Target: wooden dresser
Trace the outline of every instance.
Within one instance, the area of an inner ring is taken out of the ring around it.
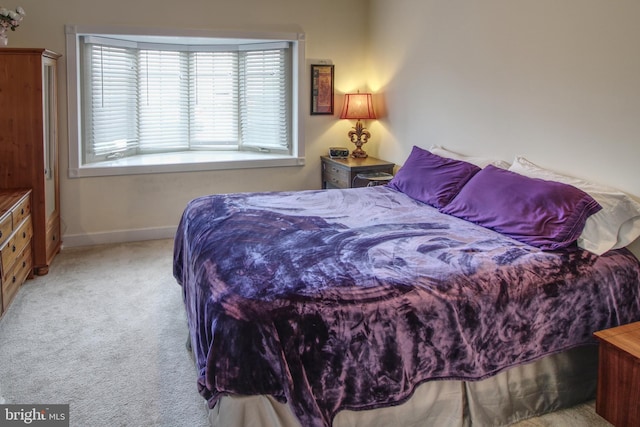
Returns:
[[[33,277],[32,245],[31,244],[33,233],[31,211],[31,191],[14,190],[12,191],[0,191],[0,289],[0,316],[5,312],[20,287],[27,278]]]
[[[597,332],[593,334],[600,340],[598,380],[596,403],[596,412],[617,427],[635,427],[640,426],[640,322],[636,322]]]

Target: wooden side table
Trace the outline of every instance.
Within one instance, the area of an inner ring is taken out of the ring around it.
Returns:
[[[596,403],[596,412],[617,427],[631,426],[640,426],[640,321],[605,330],[596,332],[595,337],[600,341],[598,379]]]
[[[372,157],[362,158],[353,158],[349,157],[344,159],[332,158],[328,156],[322,156],[322,188],[347,188],[367,186],[372,181],[369,179],[357,179],[357,175],[365,176],[368,174],[393,174],[394,163],[389,162]]]

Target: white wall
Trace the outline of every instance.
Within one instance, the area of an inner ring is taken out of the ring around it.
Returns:
[[[21,0],[15,5],[4,3],[4,7],[22,6],[27,14],[21,26],[10,37],[10,47],[44,47],[65,55],[65,24],[90,25],[109,25],[262,31],[305,32],[306,38],[306,55],[309,63],[319,59],[330,59],[335,65],[336,112],[334,116],[311,116],[305,113],[303,125],[306,131],[306,165],[302,167],[272,168],[186,173],[175,173],[94,178],[67,178],[68,158],[66,81],[66,64],[64,55],[60,64],[60,133],[61,212],[63,225],[63,238],[65,246],[171,236],[186,203],[192,198],[207,194],[249,191],[288,190],[320,188],[320,155],[325,154],[330,146],[347,144],[346,135],[352,124],[337,119],[344,93],[365,87],[366,79],[361,71],[365,58],[366,20],[355,18],[367,11],[367,0],[269,0],[237,0],[233,1],[211,0],[184,0],[180,2],[164,0],[119,0],[103,1],[81,0]],[[309,97],[307,90],[302,103],[308,113]]]
[[[370,128],[380,139],[380,157],[402,164],[414,144],[426,148],[435,143],[468,154],[490,154],[509,161],[518,153],[541,165],[617,187],[640,197],[640,52],[640,3],[636,0],[482,0],[370,0],[370,38],[371,70],[369,84],[379,95],[387,115]]]

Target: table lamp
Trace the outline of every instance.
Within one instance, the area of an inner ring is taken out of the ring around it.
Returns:
[[[349,139],[356,145],[356,149],[351,153],[351,157],[356,158],[367,158],[367,153],[360,147],[367,142],[371,135],[364,127],[360,120],[373,119],[377,119],[373,107],[372,94],[368,93],[358,93],[345,94],[344,104],[340,116],[341,119],[356,119],[357,121],[355,126],[352,130],[348,132]]]

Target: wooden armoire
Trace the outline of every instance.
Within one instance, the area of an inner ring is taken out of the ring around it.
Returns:
[[[61,247],[60,207],[58,157],[57,74],[57,60],[61,55],[46,49],[34,48],[0,48],[0,189],[32,189],[32,205],[33,237],[32,244],[34,273],[38,275],[47,274],[53,259]]]

